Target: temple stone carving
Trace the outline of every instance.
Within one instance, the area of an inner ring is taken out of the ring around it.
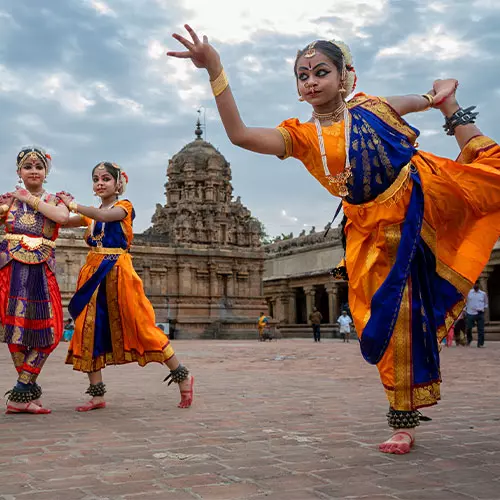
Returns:
[[[158,205],[152,220],[153,226],[145,233],[149,235],[162,236],[174,247],[206,246],[214,248],[239,248],[256,249],[260,247],[260,227],[258,222],[252,219],[250,211],[242,204],[239,195],[234,201],[230,166],[222,154],[209,143],[202,139],[202,132],[198,122],[195,140],[188,144],[170,160],[167,170],[166,202],[164,206]]]

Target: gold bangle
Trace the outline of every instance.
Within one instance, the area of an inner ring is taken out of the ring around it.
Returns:
[[[212,89],[212,90],[214,97],[216,97],[220,95],[229,85],[229,84],[226,73],[225,72],[222,68],[221,72],[218,77],[214,80],[210,82]]]
[[[38,208],[41,201],[41,199],[37,197],[34,197],[33,204],[32,202],[32,207],[35,211],[36,213],[38,210]]]
[[[76,213],[78,212],[78,205],[76,201],[72,200],[69,204],[68,207],[71,212]]]
[[[1,205],[0,204],[0,209],[2,210],[1,214],[3,215],[8,212],[9,208],[10,208],[9,205],[5,204]]]
[[[434,99],[432,95],[428,94],[423,94],[422,97],[426,99],[428,101],[429,105],[422,111],[426,111],[429,109],[433,107],[434,103]]]

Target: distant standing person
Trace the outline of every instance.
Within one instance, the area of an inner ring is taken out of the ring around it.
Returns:
[[[63,337],[64,341],[69,342],[71,339],[73,335],[74,331],[74,327],[73,320],[69,318],[64,322]]]
[[[475,324],[477,325],[478,337],[477,347],[484,347],[484,312],[488,305],[488,298],[486,293],[480,289],[479,282],[475,282],[473,289],[469,293],[467,297],[466,310],[466,319],[467,327],[466,331],[467,337],[467,345],[470,345],[472,341],[472,330]]]
[[[352,322],[352,320],[348,315],[346,310],[342,310],[342,315],[338,318],[338,322],[340,326],[340,333],[344,341],[349,343],[350,330],[350,326]]]
[[[320,342],[320,326],[322,318],[322,314],[318,311],[316,307],[313,307],[313,311],[309,316],[309,320],[311,321],[313,332],[314,341],[316,342]]]
[[[268,323],[268,319],[264,312],[261,312],[259,317],[258,320],[258,330],[259,340],[262,342],[263,338],[264,331]]]

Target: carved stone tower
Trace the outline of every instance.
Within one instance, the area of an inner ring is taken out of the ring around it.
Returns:
[[[222,154],[209,143],[202,139],[202,131],[199,120],[195,131],[196,139],[187,145],[169,161],[167,172],[166,195],[166,206],[157,205],[156,211],[152,219],[153,226],[147,233],[166,236],[172,246],[196,246],[256,248],[260,246],[259,223],[251,218],[251,213],[242,203],[239,196],[234,202],[232,198],[231,171],[230,166]]]

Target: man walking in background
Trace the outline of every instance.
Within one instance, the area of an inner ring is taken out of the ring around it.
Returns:
[[[480,289],[479,282],[475,282],[473,289],[468,294],[466,306],[466,318],[467,328],[466,332],[467,336],[467,345],[470,345],[472,341],[472,328],[477,324],[478,336],[477,348],[484,346],[484,312],[488,305],[488,298],[486,293]]]
[[[320,342],[320,326],[322,318],[322,314],[318,311],[316,307],[313,307],[313,312],[310,314],[309,319],[311,322],[313,331],[314,341],[316,342]]]

